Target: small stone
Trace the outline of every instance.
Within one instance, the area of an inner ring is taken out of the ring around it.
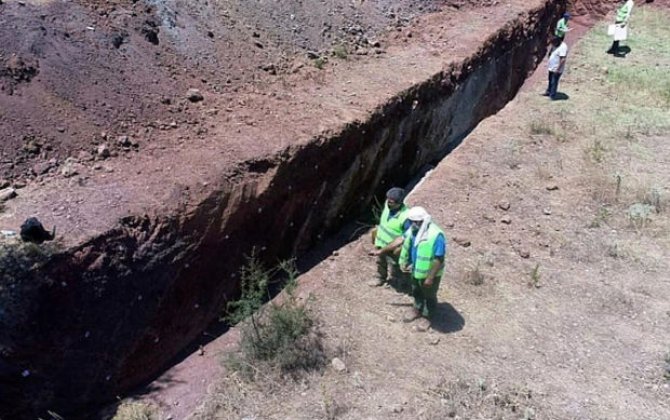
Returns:
[[[96,148],[96,153],[99,158],[104,159],[108,158],[110,155],[110,150],[107,144],[101,144]]]
[[[392,412],[396,414],[399,414],[403,412],[404,408],[402,405],[394,405],[392,408]]]
[[[64,133],[65,131],[65,127],[59,126],[61,127],[57,127],[57,131],[61,133]]]
[[[346,366],[342,360],[338,358],[334,358],[331,363],[334,369],[339,372],[342,372],[346,370]]]
[[[18,189],[16,190],[20,189],[25,188],[27,184],[25,183],[27,182],[23,181],[19,180],[20,181],[15,181],[13,184],[13,188]]]
[[[66,162],[66,164],[61,168],[60,172],[63,177],[68,178],[72,177],[79,174],[79,172],[76,166],[73,162]]]
[[[439,344],[440,340],[440,338],[438,337],[433,337],[435,338],[431,338],[428,342],[428,344],[435,346],[435,345]]]
[[[544,208],[543,211],[544,215],[551,215],[552,213],[550,208]]]
[[[5,202],[16,197],[18,195],[17,194],[14,188],[7,188],[0,190],[0,202]]]
[[[263,65],[260,67],[263,71],[267,72],[272,75],[276,75],[277,74],[277,70],[275,65],[271,63],[269,64]]]
[[[385,318],[390,322],[393,323],[397,322],[397,318],[393,316],[389,315]]]
[[[485,214],[481,216],[487,221],[494,223],[496,220],[497,219],[493,216],[488,214]]]
[[[51,170],[52,166],[53,165],[49,162],[42,162],[35,164],[31,169],[33,173],[34,174],[38,176],[41,175],[45,174]]]
[[[550,184],[546,186],[546,189],[549,191],[554,191],[559,189],[558,185],[556,184]]]
[[[31,139],[23,146],[23,150],[28,153],[33,154],[39,154],[41,150],[42,146],[41,144],[36,141]]]
[[[311,51],[307,51],[307,57],[310,59],[316,59],[320,58],[320,54],[318,52],[309,50]]]
[[[0,179],[0,189],[3,189],[10,186],[11,184],[8,180],[2,179]]]
[[[530,253],[528,250],[524,249],[520,249],[518,252],[519,256],[525,259],[529,258],[530,257]]]
[[[84,162],[92,161],[94,158],[94,157],[90,152],[81,150],[78,154],[78,157],[79,161]]]
[[[512,221],[510,217],[508,216],[504,216],[504,217],[500,219],[500,222],[507,225],[511,224]]]
[[[186,96],[186,97],[189,101],[194,103],[199,102],[204,100],[204,98],[202,94],[198,89],[192,88],[188,90]]]
[[[507,201],[502,201],[498,203],[498,207],[503,210],[506,211],[510,209],[510,203]]]
[[[467,247],[471,246],[471,241],[468,239],[460,237],[454,237],[452,238],[454,242],[463,247]]]
[[[258,48],[263,49],[264,47],[264,46],[261,42],[256,40],[255,42],[254,40],[254,45]]]
[[[129,137],[125,135],[124,135],[117,137],[117,144],[120,146],[125,147],[129,147],[133,144],[132,143]]]
[[[199,347],[198,354],[200,356],[204,356],[205,353],[204,348],[201,344]]]

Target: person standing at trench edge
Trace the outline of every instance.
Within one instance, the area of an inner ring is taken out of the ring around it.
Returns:
[[[412,279],[412,294],[414,298],[414,306],[411,312],[403,318],[403,322],[411,322],[423,316],[429,320],[434,320],[437,309],[437,295],[444,269],[444,265],[447,247],[445,233],[432,221],[431,217],[423,207],[414,207],[409,210],[408,217],[412,225],[404,235],[404,240],[399,260],[400,267],[403,271],[411,273]]]
[[[618,57],[626,56],[621,52],[620,45],[620,41],[623,41],[627,39],[628,27],[627,27],[634,4],[634,0],[627,0],[617,9],[614,27],[612,35],[614,40],[610,48],[607,52],[608,54],[612,54]]]
[[[377,258],[377,276],[369,285],[372,287],[378,287],[384,285],[389,279],[389,270],[391,275],[391,279],[401,283],[396,286],[402,286],[405,275],[400,270],[397,264],[397,260],[403,241],[403,233],[408,229],[410,224],[407,219],[408,207],[404,204],[405,192],[403,188],[391,188],[386,195],[386,199],[379,223],[372,231],[372,239],[375,249],[369,253]]]
[[[566,34],[571,30],[568,26],[568,22],[571,17],[571,15],[567,12],[563,14],[561,19],[557,23],[554,33],[555,37],[559,38],[562,40],[564,40]]]
[[[565,68],[565,65],[568,52],[568,48],[566,43],[561,39],[557,37],[552,39],[552,48],[550,49],[548,63],[548,84],[547,89],[543,95],[548,97],[552,100],[556,100],[557,91],[560,78]]]

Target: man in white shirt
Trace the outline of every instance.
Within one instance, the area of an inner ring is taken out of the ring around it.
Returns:
[[[544,96],[548,96],[550,99],[555,100],[559,81],[565,67],[566,58],[568,53],[568,48],[566,43],[556,36],[552,41],[552,47],[549,54],[548,65],[548,86]]]

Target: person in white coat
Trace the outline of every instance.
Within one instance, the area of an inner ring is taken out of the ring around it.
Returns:
[[[627,39],[628,31],[628,23],[634,4],[634,0],[628,0],[623,2],[617,10],[616,15],[615,22],[612,33],[613,37],[613,44],[607,52],[608,54],[612,54],[616,56],[623,56],[620,46],[620,41],[624,41]]]

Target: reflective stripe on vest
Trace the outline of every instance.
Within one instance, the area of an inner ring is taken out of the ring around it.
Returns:
[[[435,242],[438,236],[442,234],[446,242],[446,237],[440,228],[432,222],[428,229],[428,238],[420,243],[417,248],[417,254],[416,261],[413,262],[413,278],[421,280],[427,278],[431,268],[432,262],[434,259],[433,250]],[[407,266],[411,252],[410,248],[413,234],[408,233],[405,237],[399,260],[402,266]],[[444,265],[435,276],[441,277],[444,270]]]
[[[403,231],[403,226],[407,218],[408,208],[404,205],[399,209],[397,213],[389,218],[390,210],[387,204],[385,204],[377,230],[375,242],[375,247],[382,248],[386,246],[402,235]]]
[[[627,3],[622,6],[622,7],[618,9],[617,13],[616,20],[617,23],[621,23],[626,21],[630,12],[630,6],[628,2]]]

